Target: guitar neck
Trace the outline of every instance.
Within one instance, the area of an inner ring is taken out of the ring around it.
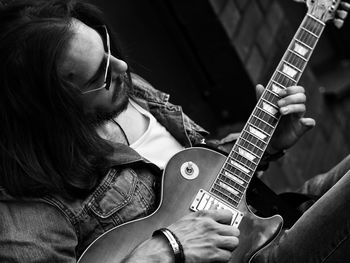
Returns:
[[[243,129],[240,135],[221,169],[219,174],[211,187],[210,192],[231,205],[236,208],[243,198],[245,192],[275,130],[280,119],[279,107],[277,106],[277,102],[280,98],[278,94],[280,90],[297,84],[325,27],[325,23],[312,16],[308,13],[303,20],[266,87],[258,102]]]

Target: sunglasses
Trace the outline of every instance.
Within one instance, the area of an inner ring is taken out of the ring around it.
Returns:
[[[112,78],[111,77],[110,58],[111,57],[110,42],[110,38],[107,29],[108,28],[104,25],[94,29],[101,35],[106,53],[107,53],[107,60],[104,75],[104,82],[100,87],[83,91],[82,90],[82,94],[86,94],[89,93],[103,89],[109,90],[111,83]]]

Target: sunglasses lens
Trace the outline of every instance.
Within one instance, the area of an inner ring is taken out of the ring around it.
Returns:
[[[109,67],[107,71],[106,82],[105,90],[106,89],[107,90],[109,90],[111,83],[111,78],[112,80],[111,73],[111,68]]]

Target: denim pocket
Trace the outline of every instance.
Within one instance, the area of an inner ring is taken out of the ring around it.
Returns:
[[[134,194],[137,182],[137,176],[132,169],[123,169],[122,171],[114,173],[110,181],[103,184],[96,190],[94,196],[89,204],[91,211],[96,215],[101,218],[107,218],[109,217],[127,205],[131,200]]]

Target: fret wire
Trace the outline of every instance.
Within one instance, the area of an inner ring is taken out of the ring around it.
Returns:
[[[255,118],[260,121],[264,124],[268,125],[267,126],[266,128],[270,127],[270,128],[274,129],[272,128],[276,128],[275,127],[264,120],[259,117],[255,115],[254,116]]]
[[[310,31],[317,35],[319,37],[323,27],[323,25],[320,25],[317,20],[316,20],[312,17],[308,17],[307,15],[306,20],[306,25],[309,29],[310,27]]]
[[[282,72],[276,71],[276,72],[279,77],[278,76],[277,80],[281,79],[281,81],[286,82],[287,85],[285,85],[283,86],[289,87],[295,84],[296,81],[293,79],[288,77],[284,74]]]
[[[251,124],[250,125],[254,127],[252,128],[254,128],[265,134],[267,137],[271,137],[270,136],[269,134],[266,134],[266,132],[261,129],[260,128],[255,126],[255,124]],[[255,135],[254,137],[256,137]]]
[[[324,24],[314,23],[319,21],[314,20],[314,18],[310,17],[306,17],[305,24],[305,28],[309,31],[314,34],[317,39],[321,36],[323,28],[324,28]]]
[[[296,66],[300,69],[301,73],[302,72],[304,67],[307,63],[307,61],[306,61],[299,56],[289,50],[287,50],[286,54],[283,58],[283,59],[292,64]]]
[[[308,62],[308,60],[302,56],[300,55],[296,52],[291,49],[289,49],[287,50],[300,58],[306,62]]]
[[[268,101],[271,105],[275,105],[273,106],[278,109],[279,108],[277,102],[282,98],[279,96],[274,92],[272,90],[266,89],[266,92],[262,95],[261,100],[263,100],[263,99]]]
[[[259,144],[263,144],[263,147],[267,146],[266,145],[266,143],[258,138],[256,137],[252,134],[248,132],[246,132],[248,135],[249,137],[249,135],[255,138],[257,141],[262,142]],[[264,150],[264,149],[257,145],[249,142],[248,139],[242,137],[241,139],[242,139],[248,143],[252,144],[254,146],[259,149],[259,150],[263,152]],[[255,155],[259,156],[256,152]],[[243,146],[245,147],[244,144]]]
[[[303,45],[307,48],[310,49],[309,51],[313,51],[313,48],[309,46],[305,43],[297,39],[293,39]],[[308,53],[310,54],[311,52]]]
[[[311,35],[317,38],[318,40],[319,37],[315,34],[307,29],[308,28],[302,27],[300,28],[305,31]]]
[[[300,73],[302,73],[302,70],[298,68],[294,65],[290,63],[285,60],[282,60],[283,62],[284,63],[298,71]]]
[[[249,144],[249,143],[246,138],[242,139],[242,144],[239,145],[242,147],[250,149],[248,150],[254,153],[254,155],[258,157],[259,158],[263,155],[263,151],[260,146],[256,146],[253,144]]]
[[[229,200],[226,201],[228,201],[233,200],[231,201],[238,202],[242,199],[241,198],[235,195],[222,187],[218,184],[215,185],[220,189],[216,189],[216,190]],[[237,199],[238,197],[239,201],[235,200],[235,198]]]
[[[214,184],[211,189],[212,192],[223,197],[234,205],[240,205],[236,200],[242,194],[241,189],[246,189],[258,162],[253,161],[262,157],[273,132],[275,120],[279,121],[278,111],[274,110],[264,104],[266,103],[277,110],[277,102],[281,97],[271,89],[275,86],[284,89],[295,84],[299,79],[313,50],[323,29],[324,25],[312,16],[308,15],[304,20],[294,37],[284,56],[278,66],[260,100],[244,128],[240,136],[221,170],[220,178]],[[300,54],[293,50],[295,48],[297,52],[300,44]],[[302,57],[304,48],[306,57]],[[249,129],[256,129],[250,132]],[[234,181],[236,179],[242,181]]]
[[[301,73],[297,70],[294,69],[290,66],[285,63],[283,59],[282,59],[278,67],[277,66],[277,71],[284,75],[295,82],[298,78]],[[289,70],[295,70],[294,74],[291,75],[287,73],[290,73]],[[287,68],[288,66],[289,68],[289,69]],[[288,71],[285,71],[286,70]]]
[[[288,78],[284,76],[284,75],[277,71],[275,71],[274,77],[273,77],[275,81],[279,83],[281,86],[285,87],[289,87],[293,85],[295,81],[292,81]]]
[[[307,12],[307,17],[308,17],[319,23],[321,25],[322,25],[323,28],[325,25],[325,23],[324,22],[320,20],[308,13]]]
[[[242,170],[236,166],[231,163],[227,161],[224,166],[224,168],[225,168],[241,178],[244,178],[245,181],[249,181],[252,177],[252,175],[248,174],[252,171],[248,171],[250,172],[248,173]],[[225,166],[226,164],[226,168]]]
[[[278,118],[265,110],[259,106],[256,107],[256,108],[262,111],[270,117],[276,120],[280,119]],[[261,99],[263,100],[271,105],[273,105],[263,98]],[[274,104],[274,108],[276,108],[275,106]],[[275,109],[278,110],[278,109],[279,108]]]
[[[230,161],[233,161],[239,164],[248,170],[249,170],[249,174],[250,173],[255,169],[248,166],[248,165],[243,163],[241,160],[235,159],[230,156],[229,159],[230,157]],[[230,165],[232,165],[246,174],[246,172],[240,169],[242,169],[242,168],[234,166],[234,165],[230,163]]]
[[[235,200],[231,198],[222,192],[221,191],[221,190],[215,188],[215,184],[212,189],[218,193],[212,192],[212,193],[218,196],[218,197],[223,199],[228,203],[233,206],[237,208],[237,207],[239,203]],[[228,199],[230,200],[227,200]]]
[[[252,177],[243,173],[242,172],[231,165],[226,166],[226,164],[223,168],[223,171],[225,171],[229,173],[234,174],[238,179],[243,181],[244,183],[244,185],[241,185],[245,188],[247,188],[250,180]],[[221,172],[220,175],[222,172],[221,170]]]
[[[255,115],[258,119],[264,120],[263,121],[268,123],[270,126],[275,127],[279,119],[266,112],[266,111],[262,109],[258,106],[257,106],[255,110],[254,109]],[[276,109],[276,114],[278,114],[279,110],[278,108],[274,108]],[[265,101],[263,98],[262,100],[265,102]],[[266,103],[267,105],[267,102]]]
[[[299,69],[301,73],[303,72],[307,64],[307,61],[306,61],[302,59],[301,58],[301,57],[296,55],[296,54],[289,51],[286,55],[284,59],[288,60],[288,62],[290,58],[291,59],[294,61],[295,58],[295,60],[299,59],[300,60],[295,63],[301,64],[297,66],[301,66],[302,67],[297,69]],[[292,60],[291,63],[293,63]]]
[[[269,100],[270,101],[275,104],[277,105],[277,101],[282,98],[279,96],[281,95],[279,95],[275,92],[272,90],[273,86],[274,85],[278,87],[283,90],[284,89],[286,88],[282,86],[278,83],[273,80],[271,80],[268,84],[266,90],[265,88],[266,92],[266,93],[270,94],[265,96],[273,96],[276,98],[274,98],[272,102],[272,99],[270,97]],[[276,103],[274,102],[273,101],[276,100]]]
[[[232,152],[231,151],[230,157],[231,158],[230,161],[233,161],[240,165],[249,170],[249,173],[257,167],[257,165],[247,159],[239,154]],[[231,154],[235,154],[238,156],[232,156]]]
[[[243,193],[237,189],[236,189],[230,185],[229,185],[225,182],[221,180],[219,180],[215,182],[216,185],[228,192],[234,196],[239,199],[242,197]],[[238,193],[239,191],[239,195],[241,196],[239,196],[227,190],[221,186],[220,187],[220,182],[221,182],[226,185],[230,187],[231,189],[232,187],[234,191],[235,189]],[[247,187],[244,187],[244,191],[245,189]]]
[[[221,174],[219,175],[225,178],[218,179],[218,182],[223,182],[221,183],[227,184],[231,187],[238,192],[238,197],[240,198],[243,194],[246,188],[242,186],[237,183],[236,183],[232,180],[228,178],[224,175]],[[228,182],[227,180],[231,181],[233,182]],[[243,189],[238,189],[239,187]],[[234,184],[236,185],[233,185]]]
[[[246,188],[248,186],[249,182],[250,181],[248,181],[243,178],[242,178],[234,173],[230,171],[224,167],[220,174],[220,175],[225,177],[226,178],[231,181],[235,181],[233,180],[225,175],[226,174],[222,174],[222,172],[226,172],[233,175],[243,182],[243,185],[237,184],[242,188]]]
[[[228,184],[233,188],[239,192],[239,194],[243,194],[245,189],[248,184],[249,183],[245,182],[246,185],[244,186],[236,182],[232,179],[228,177],[224,174],[220,173],[219,180],[224,183],[227,184]],[[222,177],[224,178],[220,178],[220,176]],[[242,188],[242,189],[238,189],[241,188]],[[241,190],[243,189],[243,191]]]
[[[279,70],[276,70],[277,72],[283,75],[289,79],[294,82],[296,82],[295,79],[292,78],[285,73]]]
[[[272,107],[278,112],[279,111],[279,107],[277,103],[275,104],[272,102],[273,98],[265,98],[266,96],[271,96],[269,92],[268,95],[261,97],[259,103],[256,105],[256,109],[263,112],[264,113],[268,115],[268,117],[272,117],[274,120],[279,118],[272,114],[274,113],[269,112],[263,108],[263,103],[267,104]]]
[[[278,95],[278,101],[280,97],[279,96],[279,95],[272,90],[272,84],[266,88],[267,93],[271,94],[277,97]],[[277,85],[277,83],[274,84]],[[283,89],[282,87],[281,89]]]
[[[244,171],[240,168],[231,163],[227,162],[226,163],[227,167],[225,168],[233,172],[234,171],[239,171],[240,174],[244,174],[242,175],[246,177],[243,178],[247,177],[246,181],[248,178],[250,181],[251,176],[248,174],[249,173],[252,171],[248,170],[250,171],[247,173],[247,172]],[[235,173],[236,175],[236,172]]]
[[[231,152],[229,156],[232,160],[237,162],[245,167],[250,170],[254,170],[256,168],[257,164],[256,164],[245,157],[239,154],[240,153]],[[233,153],[237,155],[236,157],[235,155],[235,157],[231,155]],[[248,161],[248,163],[247,163],[244,161]],[[241,158],[238,158],[239,157]],[[250,167],[251,166],[253,167]]]
[[[274,128],[276,127],[279,120],[279,118],[274,117],[267,113],[263,110],[257,107],[255,111],[256,111],[256,115],[258,119],[260,119],[265,122],[269,124],[270,126]],[[276,113],[277,114],[278,114],[277,116],[279,116],[279,112],[278,110]]]
[[[251,176],[243,171],[237,168],[231,164],[227,162],[226,163],[226,164],[224,165],[229,166],[224,168],[230,171],[235,174],[238,178],[245,179],[243,180],[249,182],[252,176]],[[244,178],[241,177],[243,176]]]
[[[322,31],[324,27],[324,25],[321,25],[314,20],[312,18],[308,17],[308,27],[307,29],[316,35],[317,38],[319,39],[322,33]]]
[[[299,35],[296,35],[296,39],[301,41],[307,45],[313,48],[317,42],[319,38],[318,36],[304,28],[302,28],[302,31],[303,33]]]
[[[256,125],[260,126],[260,129],[265,131],[266,134],[267,132],[269,136],[271,136],[271,132],[274,128],[274,127],[269,125],[263,121],[254,116],[252,116],[251,119],[253,119],[253,122],[251,122],[252,124],[256,126]]]
[[[240,148],[242,148],[246,151],[255,156],[255,158],[260,158],[259,156],[250,150],[241,145],[239,145]],[[238,154],[240,154],[239,151],[236,150],[234,146],[233,148],[232,152],[233,151]],[[258,165],[259,164],[254,162],[254,164]],[[238,146],[236,147],[238,148]]]
[[[309,34],[308,32],[304,31],[303,30],[300,34],[296,35],[295,39],[300,41],[306,45],[314,49],[316,42],[317,44],[318,38],[314,36]]]
[[[230,156],[233,160],[234,158],[234,156],[231,156],[231,153],[234,154],[239,155],[237,156],[241,156],[246,159],[254,165],[255,165],[255,166],[259,164],[255,162],[248,159],[239,153],[239,149],[237,152],[237,149],[236,150],[234,146],[232,150],[232,152],[231,150]],[[242,149],[245,150],[245,151],[250,153],[250,154],[254,155],[254,159],[260,159],[258,158],[260,157],[255,154],[246,149],[245,149],[246,148],[240,145],[240,146],[236,148],[244,148]],[[255,168],[250,168],[253,169]]]

